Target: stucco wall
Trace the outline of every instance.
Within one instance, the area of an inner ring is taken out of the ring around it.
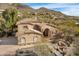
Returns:
[[[38,25],[38,27],[40,27],[41,28],[41,32],[43,34],[44,31],[45,31],[45,29],[49,29],[48,38],[51,38],[51,36],[53,36],[55,33],[58,32],[58,29],[55,28],[46,24],[46,23],[31,23],[31,25],[30,24],[20,24],[18,25],[18,33],[23,33],[23,35],[20,36],[18,36],[18,45],[19,43],[22,43],[22,44],[34,43],[40,41],[42,38],[41,35],[35,34],[34,33],[30,33],[28,34],[27,32],[31,31],[31,29],[37,30],[36,29],[34,29],[34,27],[35,25]],[[24,26],[27,26],[27,28],[24,28]],[[44,35],[42,35],[43,37]],[[20,39],[22,39],[22,41]],[[23,37],[25,37],[23,38]],[[27,33],[27,34],[26,33]],[[21,41],[21,42],[20,42]]]
[[[42,39],[41,35],[33,34],[26,34],[24,35],[23,35],[19,37],[18,38],[18,44],[25,44],[23,45],[31,44],[41,41],[41,37]],[[21,40],[21,41],[20,42],[20,40]]]

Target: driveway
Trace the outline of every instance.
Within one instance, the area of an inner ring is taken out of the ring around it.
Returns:
[[[1,38],[0,39],[0,45],[16,45],[17,43],[17,39],[14,37],[3,37]]]

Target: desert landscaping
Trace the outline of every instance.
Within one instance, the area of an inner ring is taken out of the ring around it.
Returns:
[[[13,4],[5,3],[0,3],[0,56],[78,56],[79,54],[79,50],[78,52],[79,46],[79,22],[78,24],[79,17],[77,16],[69,16],[62,13],[58,11],[48,9],[44,7],[43,7],[36,9],[33,8],[27,5],[25,5],[18,3],[11,3]]]

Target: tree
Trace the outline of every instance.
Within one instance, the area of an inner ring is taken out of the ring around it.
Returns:
[[[16,8],[8,8],[10,9],[6,9],[2,14],[2,15],[5,20],[5,25],[4,23],[5,29],[4,30],[6,33],[7,35],[9,32],[13,32],[14,27],[18,19],[17,20],[18,16],[17,18],[18,12]]]

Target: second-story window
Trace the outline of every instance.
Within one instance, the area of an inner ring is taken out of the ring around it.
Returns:
[[[44,37],[48,37],[49,36],[49,32],[50,32],[48,28],[46,28],[43,33]]]
[[[28,29],[28,27],[27,26],[23,26],[23,28]]]
[[[33,29],[38,30],[36,31],[41,31],[41,27],[38,25],[34,25]]]

